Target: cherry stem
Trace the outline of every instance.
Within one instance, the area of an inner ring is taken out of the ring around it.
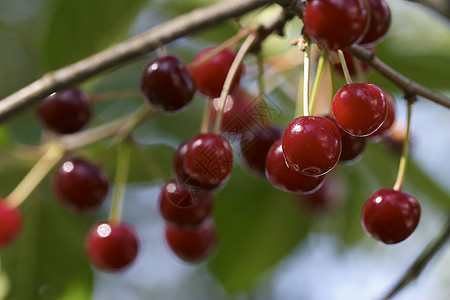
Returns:
[[[214,133],[219,134],[222,121],[223,112],[226,102],[227,97],[229,93],[230,88],[236,73],[244,57],[257,38],[257,34],[252,32],[246,39],[243,43],[236,55],[230,68],[228,72],[223,86],[219,100],[219,105],[214,126],[213,131]]]
[[[258,72],[258,83],[259,93],[262,100],[262,95],[263,95],[265,91],[264,72],[264,59],[263,55],[261,51],[260,50],[257,54]]]
[[[302,51],[304,51],[303,70],[303,77],[299,78],[297,97],[296,102],[295,113],[295,117],[305,116],[309,116],[309,84],[310,62],[310,45],[309,40],[305,35],[299,42],[298,44]],[[300,88],[303,84],[303,89],[301,94]]]
[[[352,80],[346,63],[344,55],[342,51],[343,50],[337,50],[340,61],[342,67],[345,80],[347,84],[351,84],[352,82]]]
[[[21,205],[28,197],[45,177],[56,164],[60,161],[64,154],[65,150],[59,142],[55,141],[50,143],[47,150],[41,157],[27,174],[11,193],[6,197],[6,204],[12,207],[17,207]]]
[[[136,128],[140,123],[152,117],[156,113],[147,103],[143,103],[136,111],[131,118],[127,119],[123,125],[118,132],[116,138],[114,142],[113,147],[120,144],[128,137],[132,130]]]
[[[118,148],[117,159],[117,163],[116,174],[114,184],[114,189],[112,199],[111,207],[109,215],[109,222],[115,224],[120,223],[121,219],[124,199],[125,190],[128,177],[129,166],[130,152],[128,147],[121,146]]]
[[[120,98],[122,99],[127,98],[134,98],[141,97],[141,93],[140,90],[136,89],[128,89],[126,90],[119,90],[103,92],[90,94],[89,97],[89,101],[93,103],[100,102],[116,100]]]
[[[210,131],[210,118],[212,106],[214,99],[211,98],[206,101],[203,115],[201,127],[200,133],[206,133]]]
[[[328,53],[326,50],[322,50],[321,55],[319,59],[316,71],[315,80],[314,78],[313,88],[311,92],[310,102],[309,106],[309,110],[310,114],[313,114],[317,97],[319,87],[323,73],[325,63]]]
[[[404,181],[409,154],[410,132],[411,117],[412,105],[413,101],[407,101],[408,106],[407,111],[407,121],[406,134],[402,149],[402,153],[399,165],[396,181],[393,187],[394,190],[398,191],[402,190]]]

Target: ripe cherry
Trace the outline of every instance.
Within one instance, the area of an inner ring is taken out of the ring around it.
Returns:
[[[258,176],[266,177],[265,168],[266,170],[266,158],[270,148],[277,140],[281,139],[283,132],[281,128],[274,125],[269,125],[269,126],[246,132],[241,136],[240,143],[240,148],[242,157],[242,161],[244,165],[249,171]]]
[[[159,197],[159,203],[160,213],[167,222],[178,227],[195,227],[202,223],[205,219],[211,215],[213,204],[213,198],[208,194],[195,192],[187,190],[181,185],[180,185],[176,179],[170,179],[162,188]]]
[[[3,248],[11,244],[18,236],[22,230],[23,222],[22,216],[19,210],[15,208],[8,206],[0,197],[0,248]]]
[[[402,191],[397,191],[393,189],[381,189],[372,194],[366,202],[362,211],[361,220],[364,230],[375,239],[386,244],[393,244],[401,242],[410,236],[417,226],[419,221],[421,212],[420,205],[416,198]]]
[[[195,84],[182,62],[179,58],[171,55],[157,57],[150,61],[144,68],[141,78],[141,90],[143,94],[153,107],[165,113],[173,113],[178,112],[187,106],[192,100],[195,93]]]
[[[97,209],[103,202],[108,192],[109,182],[109,177],[99,167],[80,157],[72,157],[63,162],[59,167],[54,176],[53,181],[53,193],[60,202],[70,209],[76,212],[88,212]]]
[[[304,175],[287,166],[283,153],[281,139],[272,145],[267,155],[266,164],[266,176],[270,183],[277,188],[284,191],[294,193],[312,193],[320,187],[325,177],[326,176],[317,176],[313,177]]]
[[[370,16],[369,28],[367,32],[359,43],[362,45],[367,44],[374,44],[378,42],[385,36],[388,31],[390,27],[391,21],[391,15],[389,7],[385,0],[366,0],[369,6]]]
[[[167,224],[165,228],[165,239],[170,249],[181,259],[188,262],[199,262],[207,258],[215,250],[217,242],[217,233],[215,225],[213,221],[206,221],[198,227],[194,228],[179,228]]]
[[[370,138],[379,137],[386,135],[393,124],[395,120],[395,108],[394,101],[392,95],[388,92],[384,90],[383,90],[388,107],[388,111],[386,119],[383,123],[382,126],[369,136]]]
[[[287,126],[282,139],[282,144],[284,156],[289,167],[307,176],[317,176],[325,174],[333,168],[339,160],[341,152],[341,138],[338,128],[329,120],[325,118],[316,116],[303,116],[295,119]]]
[[[330,50],[345,49],[360,41],[367,29],[368,23],[368,10],[363,0],[308,0],[306,4],[303,15],[305,33],[322,47]]]
[[[236,56],[234,52],[229,49],[225,49],[214,56],[209,60],[198,66],[189,70],[191,75],[195,82],[198,91],[203,94],[211,98],[216,98],[220,96],[228,72]],[[243,66],[241,63],[233,79],[229,92],[231,95],[238,86],[243,72]],[[192,61],[191,65],[201,62],[203,58],[215,48],[207,48],[200,52]]]
[[[73,133],[83,128],[89,121],[91,117],[91,107],[87,96],[80,88],[73,88],[60,92],[54,93],[42,101],[37,108],[37,115],[43,125],[47,128],[57,133],[64,134]]]
[[[228,141],[223,137],[219,135],[210,133],[203,133],[197,135],[188,142],[186,151],[183,162],[183,167],[187,175],[195,180],[208,185],[219,185],[227,181],[231,174],[233,163],[233,155],[231,147]]]
[[[139,241],[136,233],[133,227],[125,223],[114,224],[106,222],[102,222],[91,227],[87,234],[85,241],[85,249],[91,263],[100,270],[108,272],[118,272],[131,265],[137,256],[139,249]]]
[[[332,109],[334,117],[340,127],[348,133],[355,136],[362,137],[368,136],[377,130],[382,125],[386,118],[388,111],[387,105],[383,91],[374,84],[364,83],[352,83],[344,86],[335,94],[332,105]]]

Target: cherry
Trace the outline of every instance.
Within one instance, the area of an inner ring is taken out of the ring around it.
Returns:
[[[374,132],[382,125],[386,118],[388,111],[387,105],[383,91],[374,84],[366,83],[352,83],[344,86],[336,93],[333,99],[332,107],[333,115],[339,126],[349,134],[360,137],[368,136]]]
[[[358,158],[362,154],[364,149],[365,149],[366,139],[361,137],[356,137],[351,135],[346,132],[341,128],[339,126],[336,121],[332,115],[326,115],[325,117],[330,120],[335,124],[339,131],[341,136],[342,145],[342,149],[340,157],[339,162],[349,162],[353,161]]]
[[[303,15],[304,28],[306,34],[322,47],[330,50],[345,49],[360,41],[367,29],[368,23],[368,11],[363,0],[308,0],[306,4]]]
[[[207,221],[198,227],[194,228],[179,228],[167,224],[165,228],[165,239],[170,249],[181,259],[188,262],[199,262],[210,256],[213,251],[215,250],[217,242],[217,233],[215,225],[213,221]]]
[[[267,178],[272,185],[283,191],[294,193],[310,193],[318,189],[326,176],[317,176],[313,177],[304,175],[287,166],[283,153],[281,139],[272,145],[267,155],[266,164],[266,174]]]
[[[91,109],[88,97],[80,88],[72,88],[61,92],[54,93],[42,101],[37,108],[37,115],[43,125],[47,128],[57,133],[64,134],[73,133],[83,128],[89,121],[91,117]]]
[[[22,216],[19,210],[16,208],[11,207],[4,203],[0,197],[0,248],[6,247],[12,243],[18,236],[22,230],[23,222]]]
[[[139,241],[136,233],[133,227],[125,223],[114,224],[106,222],[102,222],[92,226],[88,232],[85,241],[85,249],[91,263],[100,270],[108,272],[118,272],[131,265],[131,264],[135,259],[139,250]]]
[[[186,172],[184,168],[184,161],[185,157],[188,147],[188,142],[183,142],[178,148],[175,152],[173,160],[173,170],[178,182],[182,184],[186,188],[190,190],[195,192],[208,191],[210,192],[218,188],[221,184],[221,181],[214,184],[210,184],[201,182],[195,179],[188,174]]]
[[[228,72],[236,56],[234,52],[229,49],[225,49],[214,56],[209,60],[198,66],[189,70],[191,75],[194,80],[199,92],[211,98],[216,98],[220,96]],[[233,79],[229,92],[231,95],[238,86],[243,72],[243,66],[241,63]],[[206,55],[211,52],[215,48],[207,48],[196,55],[191,64],[194,65],[203,60]]]
[[[152,106],[164,113],[173,113],[178,112],[187,106],[192,100],[195,93],[195,84],[182,62],[179,58],[171,55],[157,57],[150,61],[144,68],[141,79],[141,90],[143,94]]]
[[[109,182],[109,177],[99,167],[80,157],[73,157],[64,161],[57,170],[53,178],[53,193],[61,203],[70,209],[76,212],[88,212],[96,209],[102,204],[108,192]]]
[[[213,199],[209,194],[192,192],[184,188],[174,179],[170,179],[162,188],[159,197],[159,206],[161,214],[166,221],[171,224],[178,227],[195,227],[202,223],[205,219],[211,215],[213,204]]]
[[[411,235],[417,226],[419,221],[421,212],[420,205],[416,198],[402,191],[397,191],[393,189],[381,189],[372,194],[366,202],[362,211],[361,220],[364,230],[375,239],[386,244],[393,244],[401,242]]]
[[[281,139],[283,132],[280,127],[273,125],[269,125],[269,126],[246,132],[241,136],[240,143],[240,148],[242,157],[242,161],[244,165],[249,171],[258,176],[266,177],[265,168],[266,170],[266,158],[270,148],[277,140]]]
[[[388,111],[386,119],[383,123],[382,126],[369,136],[371,138],[378,137],[386,135],[393,124],[395,119],[395,108],[394,101],[392,95],[388,92],[384,90],[383,90],[388,107]]]
[[[322,175],[328,172],[335,166],[339,159],[341,152],[341,138],[338,128],[329,120],[325,118],[316,116],[303,116],[295,119],[287,126],[282,139],[282,144],[284,156],[289,167],[307,176],[317,176]]]
[[[223,137],[219,135],[210,133],[200,133],[188,142],[186,151],[183,162],[183,167],[186,173],[195,180],[208,185],[218,185],[222,184],[228,180],[231,174],[233,163],[233,155],[231,147],[228,141]]]
[[[385,36],[389,29],[391,22],[391,15],[389,7],[385,0],[366,0],[369,6],[370,16],[369,29],[360,42],[360,44],[374,44],[378,42]]]

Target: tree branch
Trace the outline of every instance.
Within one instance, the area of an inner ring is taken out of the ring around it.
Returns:
[[[4,121],[54,92],[62,90],[80,83],[111,68],[124,64],[142,56],[155,49],[178,38],[198,31],[231,18],[240,16],[259,7],[274,3],[285,5],[289,4],[291,0],[242,0],[236,1],[230,0],[195,10],[175,18],[145,33],[127,40],[112,47],[70,65],[46,74],[41,78],[1,100],[0,105],[0,124]]]

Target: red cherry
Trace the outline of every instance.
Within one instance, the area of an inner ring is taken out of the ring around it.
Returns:
[[[216,98],[220,96],[228,72],[236,56],[234,52],[229,49],[225,49],[213,57],[209,60],[198,66],[194,69],[190,70],[190,74],[194,80],[199,92],[211,98]],[[231,94],[238,87],[243,71],[243,66],[241,63],[233,79],[229,93]],[[200,52],[193,60],[191,64],[195,64],[201,61],[210,52],[215,48],[207,48]]]
[[[188,142],[186,151],[183,163],[183,167],[187,175],[191,177],[195,180],[208,185],[219,185],[227,181],[231,174],[233,163],[233,155],[231,147],[227,140],[222,136],[210,133],[203,133],[197,135]]]
[[[421,212],[420,205],[416,198],[402,191],[398,191],[391,189],[381,189],[371,195],[366,202],[362,211],[361,220],[364,230],[375,239],[386,244],[393,244],[401,242],[410,236],[417,226],[419,221]]]
[[[184,188],[174,179],[170,179],[162,188],[159,197],[159,203],[160,213],[167,222],[178,227],[195,227],[202,223],[205,219],[211,215],[213,204],[212,198],[209,194],[192,192]]]
[[[97,209],[103,202],[108,192],[109,182],[109,177],[99,167],[80,157],[72,157],[63,162],[59,167],[54,176],[53,181],[53,193],[61,203],[70,209],[76,212],[88,212]]]
[[[266,164],[266,174],[267,178],[272,185],[281,190],[293,193],[312,193],[320,187],[325,177],[326,176],[317,176],[313,177],[304,175],[287,166],[283,153],[281,139],[272,145],[267,155]]]
[[[388,107],[388,111],[386,119],[383,123],[382,126],[369,136],[371,138],[378,137],[386,135],[394,122],[395,118],[395,108],[394,101],[392,95],[388,92],[384,90],[383,90]]]
[[[360,41],[367,29],[368,23],[368,11],[366,5],[363,0],[308,0],[306,4],[303,15],[304,28],[306,34],[322,47],[330,50],[345,49]]]
[[[181,259],[188,262],[199,262],[207,258],[215,250],[217,242],[217,233],[215,225],[213,221],[205,221],[201,226],[194,228],[179,228],[167,224],[165,228],[165,239],[170,249]]]
[[[384,93],[380,88],[373,84],[365,83],[352,83],[344,86],[335,94],[332,105],[332,109],[334,117],[340,127],[348,133],[355,136],[362,137],[370,135],[382,125],[386,118],[388,111]]]
[[[37,115],[44,126],[53,131],[62,134],[67,134],[75,132],[83,128],[89,121],[91,117],[91,109],[88,97],[80,88],[72,88],[61,92],[54,93],[42,101],[37,108]]]
[[[391,21],[391,15],[389,7],[385,0],[366,0],[369,6],[370,16],[369,29],[360,42],[361,45],[366,44],[374,44],[378,42],[385,36],[388,31],[390,27]]]
[[[23,224],[23,219],[20,211],[16,208],[11,207],[5,204],[0,197],[0,248],[3,248],[13,243],[18,236],[21,232]]]
[[[169,55],[158,57],[150,61],[144,68],[141,79],[141,90],[143,94],[152,106],[165,113],[173,113],[178,112],[187,106],[192,100],[195,93],[195,85],[193,80],[180,59],[174,56]]]
[[[327,173],[335,166],[339,159],[341,152],[341,138],[338,128],[329,120],[325,118],[316,116],[303,116],[295,119],[287,126],[282,139],[283,152],[287,163],[289,167],[307,176],[319,176]]]
[[[241,136],[240,143],[240,148],[242,157],[242,161],[244,165],[249,171],[258,176],[266,177],[265,168],[266,170],[266,158],[270,148],[277,140],[281,139],[283,132],[281,128],[270,124],[269,126],[246,132]]]
[[[138,253],[139,249],[139,241],[136,232],[132,226],[124,223],[117,224],[113,224],[106,222],[98,223],[91,227],[87,234],[85,242],[85,249],[91,263],[100,270],[108,272],[118,272],[131,265]]]

